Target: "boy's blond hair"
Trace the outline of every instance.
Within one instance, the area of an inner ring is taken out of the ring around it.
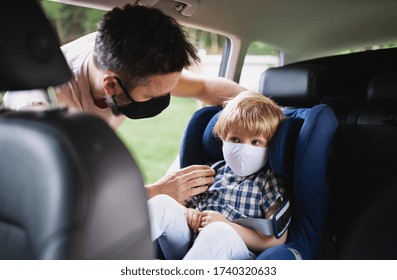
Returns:
[[[261,135],[270,141],[274,134],[280,122],[285,117],[280,107],[272,100],[259,93],[250,91],[245,91],[240,93],[235,97],[225,102],[224,107],[213,130],[214,134],[222,139],[225,139],[228,132],[232,130],[237,131],[248,131],[250,135],[255,136]]]

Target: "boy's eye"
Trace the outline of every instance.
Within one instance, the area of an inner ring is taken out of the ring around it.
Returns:
[[[260,140],[254,140],[250,143],[255,146],[259,146],[263,144],[262,143]]]
[[[235,137],[231,137],[230,140],[232,143],[239,143],[240,142],[239,138]]]

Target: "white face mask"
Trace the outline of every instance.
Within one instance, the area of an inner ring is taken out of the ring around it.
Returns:
[[[252,174],[258,171],[265,166],[268,156],[268,152],[267,147],[260,147],[247,144],[238,143],[234,143],[223,141],[223,146],[222,151],[227,165],[231,168],[233,172],[240,176],[247,176]]]

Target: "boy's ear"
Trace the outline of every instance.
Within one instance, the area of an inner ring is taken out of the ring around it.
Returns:
[[[111,96],[115,95],[117,91],[118,85],[116,78],[112,75],[108,74],[104,74],[103,79],[103,86],[106,94],[110,96]]]

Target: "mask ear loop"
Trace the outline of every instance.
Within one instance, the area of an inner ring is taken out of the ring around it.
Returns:
[[[120,79],[121,78],[119,78],[115,76],[114,78],[115,78],[123,92],[129,100],[133,103],[135,103],[135,102],[128,94],[126,89]],[[113,99],[114,101],[114,96]],[[117,102],[116,103],[117,105]]]

